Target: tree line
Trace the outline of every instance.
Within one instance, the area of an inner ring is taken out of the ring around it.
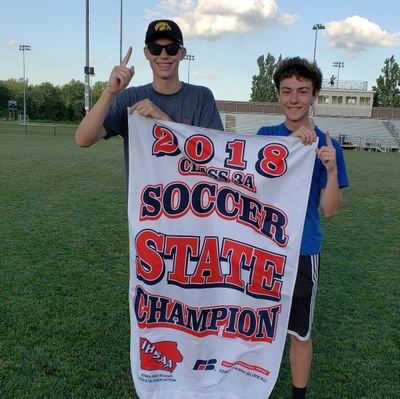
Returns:
[[[26,102],[27,114],[30,120],[68,121],[79,122],[85,114],[84,105],[84,96],[85,84],[77,80],[73,80],[62,86],[56,86],[48,82],[35,85],[26,82]],[[376,83],[372,88],[375,92],[373,105],[383,107],[400,107],[400,68],[393,55],[386,59],[381,70],[382,74],[377,78]],[[281,54],[277,59],[270,52],[266,56],[262,55],[257,59],[259,74],[252,76],[252,81],[250,101],[259,102],[277,102],[277,97],[273,79],[273,75],[278,64],[282,59]],[[12,118],[17,119],[23,112],[24,83],[23,79],[0,80],[0,118]],[[92,86],[91,95],[91,103],[94,104],[100,96],[107,82],[97,82]],[[9,112],[9,100],[17,102],[16,112]]]
[[[77,80],[73,80],[62,86],[56,86],[51,83],[46,82],[36,85],[26,83],[26,111],[30,120],[66,121],[79,122],[85,114],[84,103],[84,98],[85,84]],[[24,79],[11,79],[0,81],[0,118],[18,119],[18,115],[23,115],[24,91]],[[92,103],[93,105],[100,96],[107,82],[96,82],[93,86],[91,91]],[[17,101],[16,112],[9,112],[9,101]]]
[[[384,65],[381,70],[382,74],[377,78],[375,86],[372,86],[372,90],[375,91],[373,106],[378,107],[400,107],[400,68],[393,55],[384,61]],[[263,54],[257,60],[257,65],[259,70],[259,74],[252,76],[252,84],[250,101],[259,102],[276,102],[277,98],[276,91],[273,79],[273,75],[279,63],[282,59],[281,54],[277,59],[269,52],[265,58]]]

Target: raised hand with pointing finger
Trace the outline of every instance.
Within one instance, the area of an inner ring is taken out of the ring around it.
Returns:
[[[132,53],[132,47],[129,47],[127,52],[120,65],[115,66],[112,71],[107,85],[107,89],[109,93],[114,95],[117,94],[126,88],[129,84],[131,80],[134,75],[134,66],[129,67],[127,66]]]
[[[333,145],[331,137],[328,131],[326,133],[326,145],[321,147],[316,150],[317,156],[325,167],[328,173],[330,172],[334,172],[337,170],[336,159],[336,150],[334,146]]]

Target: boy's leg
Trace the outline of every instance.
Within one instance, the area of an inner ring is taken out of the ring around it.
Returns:
[[[300,256],[297,275],[289,321],[288,332],[291,336],[291,340],[289,353],[291,373],[293,389],[293,398],[305,398],[306,389],[311,368],[313,352],[313,347],[311,337],[311,331],[318,283],[319,263],[319,254],[308,256]]]
[[[312,344],[312,340],[302,341],[295,336],[291,335],[291,341],[289,353],[290,364],[292,381],[293,386],[299,388],[303,388],[307,386],[309,376],[312,362],[313,350]]]

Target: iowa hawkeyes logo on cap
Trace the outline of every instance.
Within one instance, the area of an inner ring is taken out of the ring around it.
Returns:
[[[154,29],[156,30],[154,31],[170,31],[172,30],[170,26],[167,22],[160,22],[156,24]]]

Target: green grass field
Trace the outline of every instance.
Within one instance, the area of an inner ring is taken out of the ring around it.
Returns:
[[[79,149],[73,142],[73,129],[58,129],[54,137],[52,128],[25,132],[0,125],[0,255],[0,399],[102,398],[113,399],[136,398],[130,377],[129,354],[128,270],[128,231],[125,204],[125,186],[122,156],[122,141],[118,139],[101,142],[89,149]],[[399,248],[400,153],[345,152],[351,187],[344,192],[344,208],[338,217],[324,222],[325,238],[321,264],[321,278],[314,328],[315,355],[309,387],[309,399],[368,399],[399,398],[400,342],[399,287],[400,283]],[[285,352],[280,376],[271,399],[286,399],[290,397],[289,366]]]

